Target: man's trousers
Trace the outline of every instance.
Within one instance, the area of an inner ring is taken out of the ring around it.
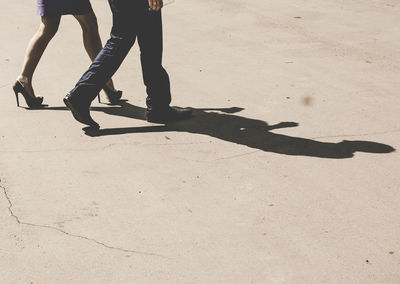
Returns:
[[[113,76],[127,55],[137,38],[139,44],[143,78],[147,93],[147,98],[146,103],[148,112],[157,111],[161,112],[169,107],[171,101],[170,84],[169,77],[162,65],[162,51],[163,47],[161,11],[156,12],[149,11],[148,0],[108,0],[113,14],[113,25],[110,38],[102,50],[95,59],[89,68],[84,74],[71,92],[71,96],[76,96],[89,102],[93,100],[104,86],[107,81]]]

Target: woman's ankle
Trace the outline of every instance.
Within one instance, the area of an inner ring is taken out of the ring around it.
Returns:
[[[21,76],[20,74],[17,78],[17,81],[23,85],[24,86],[31,86],[31,78],[28,77],[21,74]]]
[[[33,89],[31,81],[31,78],[28,77],[23,75],[19,75],[17,78],[17,81],[22,85],[25,90],[30,96],[35,98],[36,96]]]
[[[107,88],[114,92],[117,91],[117,90],[114,85],[112,81],[109,81],[105,84]]]

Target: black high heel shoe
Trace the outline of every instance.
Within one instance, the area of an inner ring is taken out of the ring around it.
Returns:
[[[105,86],[104,85],[103,89],[108,99],[111,104],[117,103],[120,101],[123,92],[119,90],[115,91],[112,91],[109,87]],[[98,94],[98,99],[99,103],[101,103],[100,96],[100,94]]]
[[[43,98],[44,97],[36,97],[34,98],[30,96],[22,84],[18,80],[14,83],[13,88],[16,98],[17,105],[19,108],[19,99],[18,95],[19,93],[22,94],[26,102],[26,103],[29,107],[30,108],[37,108],[42,106]]]

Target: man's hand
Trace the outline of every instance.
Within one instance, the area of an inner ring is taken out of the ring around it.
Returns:
[[[150,7],[152,11],[159,11],[163,6],[163,0],[148,0],[149,6]]]

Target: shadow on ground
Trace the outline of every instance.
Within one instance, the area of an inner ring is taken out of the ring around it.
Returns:
[[[379,153],[389,153],[396,150],[389,145],[368,141],[351,141],[345,140],[339,143],[321,142],[314,140],[272,133],[271,130],[282,128],[299,126],[294,122],[284,122],[274,125],[269,125],[264,121],[246,118],[233,114],[244,110],[241,108],[234,107],[232,108],[208,109],[197,109],[193,108],[194,117],[189,120],[166,125],[141,127],[114,128],[95,130],[88,128],[84,128],[85,134],[91,137],[128,134],[133,133],[160,132],[184,132],[207,135],[216,138],[268,152],[271,152],[288,155],[297,155],[324,158],[332,158],[337,159],[353,157],[355,152]],[[111,115],[119,116],[136,119],[145,120],[145,109],[123,101],[117,105],[105,107],[92,107],[90,111],[99,111]],[[63,107],[47,108],[47,110],[67,110]]]

